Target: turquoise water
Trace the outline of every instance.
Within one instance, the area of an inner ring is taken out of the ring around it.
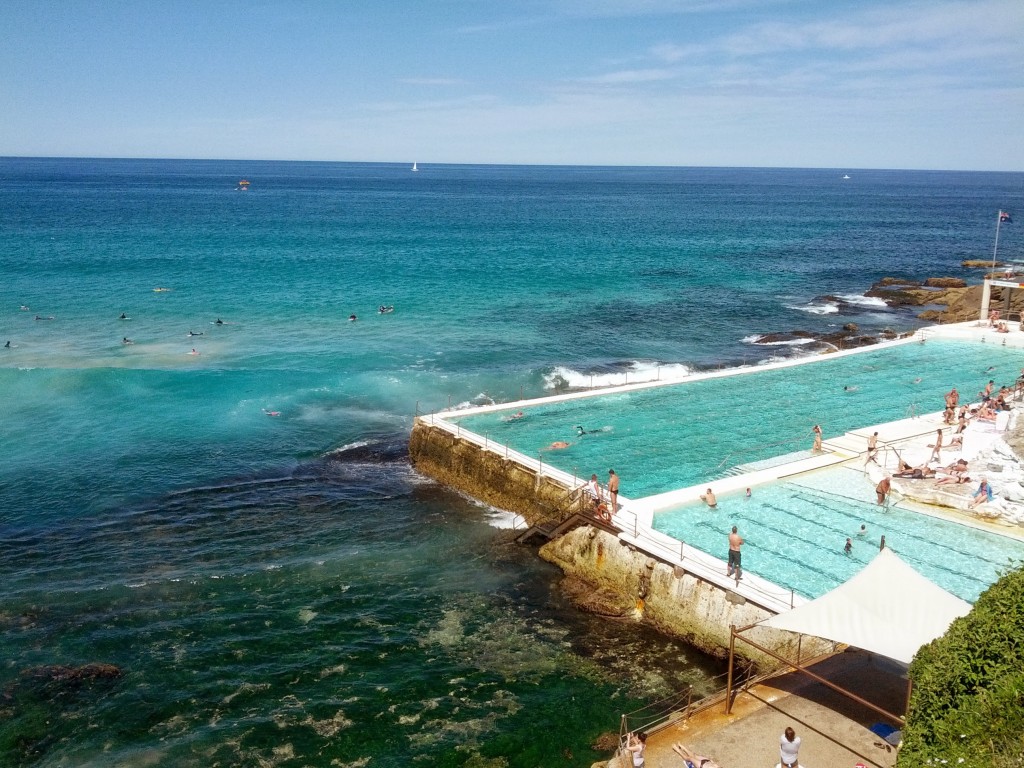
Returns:
[[[1024,541],[906,510],[897,505],[882,507],[877,505],[872,483],[856,468],[837,468],[804,475],[794,480],[758,486],[749,499],[741,492],[719,496],[716,511],[699,502],[656,513],[653,528],[726,560],[730,528],[735,525],[744,539],[743,568],[808,598],[815,598],[840,585],[864,567],[877,552],[883,535],[887,546],[925,577],[971,603],[1006,570],[1024,564]],[[843,552],[847,536],[853,540],[853,550],[849,556]],[[868,531],[863,537],[858,535],[862,523]]]
[[[507,411],[456,418],[461,426],[564,470],[586,476],[596,471],[602,478],[610,467],[620,474],[624,496],[636,498],[720,479],[733,466],[810,448],[812,425],[820,424],[826,439],[851,430],[944,408],[944,394],[956,385],[964,402],[981,390],[990,378],[1012,386],[1024,364],[1024,350],[1010,347],[935,339],[840,357],[824,356],[813,364],[682,383],[633,392],[620,392],[524,408],[525,418],[509,420]],[[568,449],[546,450],[555,441],[570,442]],[[579,437],[576,425],[589,431]]]
[[[459,766],[500,758],[507,766],[588,766],[609,754],[590,747],[597,734],[618,731],[619,714],[692,683],[709,691],[721,665],[644,629],[579,614],[560,597],[557,572],[528,549],[508,545],[491,512],[414,474],[405,449],[413,414],[461,403],[543,396],[556,376],[586,378],[655,365],[703,369],[767,359],[780,350],[743,341],[757,334],[799,328],[825,333],[847,322],[908,330],[920,325],[910,314],[864,303],[838,306],[825,295],[857,297],[878,277],[959,274],[963,257],[990,255],[994,211],[1020,202],[1024,174],[864,172],[843,183],[834,170],[546,168],[408,165],[1,158],[0,168],[0,321],[0,389],[5,405],[0,427],[0,764],[13,766],[114,765]],[[78,686],[24,673],[42,666],[115,663],[122,677]],[[1000,248],[1019,251],[1020,230],[1004,226]],[[240,178],[251,180],[251,192],[234,191]]]

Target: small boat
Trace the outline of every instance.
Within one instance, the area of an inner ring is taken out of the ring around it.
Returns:
[[[419,170],[415,161],[412,166],[411,171],[416,172]]]
[[[243,179],[238,182],[237,191],[248,191],[250,183],[248,180]]]
[[[844,174],[844,176],[842,177],[844,180],[848,180],[851,178],[848,174]]]

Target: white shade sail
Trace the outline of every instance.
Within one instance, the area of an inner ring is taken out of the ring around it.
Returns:
[[[921,646],[944,634],[955,619],[968,613],[973,606],[923,577],[888,549],[883,549],[867,566],[845,583],[815,600],[760,622],[759,626],[776,628],[844,643],[908,664]]]

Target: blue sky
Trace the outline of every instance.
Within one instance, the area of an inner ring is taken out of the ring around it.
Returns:
[[[1024,1],[1006,0],[903,2],[899,0],[411,0],[263,1],[203,0],[2,0],[0,12],[0,155],[221,158],[368,161],[630,165],[777,166],[1024,170]]]

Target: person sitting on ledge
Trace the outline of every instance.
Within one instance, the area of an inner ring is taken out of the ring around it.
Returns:
[[[972,508],[985,503],[993,501],[993,493],[990,485],[988,484],[987,479],[983,478],[981,481],[979,486],[973,497],[971,504]]]

